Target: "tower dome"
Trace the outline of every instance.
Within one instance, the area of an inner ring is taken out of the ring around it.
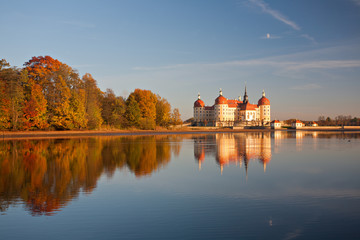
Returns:
[[[263,90],[262,96],[259,100],[258,102],[258,106],[265,105],[270,105],[270,103],[269,99],[265,97],[265,91]]]
[[[215,100],[215,104],[217,105],[218,104],[227,104],[227,100],[226,98],[222,96],[222,91],[220,88],[219,95]]]
[[[204,107],[205,106],[204,102],[200,99],[200,93],[198,94],[198,98],[194,103],[194,107]]]

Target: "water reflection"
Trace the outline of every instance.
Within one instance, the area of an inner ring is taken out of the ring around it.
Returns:
[[[72,139],[65,139],[5,141],[0,142],[0,211],[4,211],[10,206],[19,202],[23,202],[32,215],[51,215],[72,200],[77,197],[80,191],[90,193],[95,187],[100,176],[105,172],[110,178],[116,170],[126,168],[137,177],[149,175],[154,171],[166,165],[170,161],[172,154],[179,155],[182,139],[174,136],[150,136],[146,137],[107,137]]]
[[[251,161],[259,161],[263,166],[265,173],[267,164],[271,161],[271,132],[255,132],[253,133],[240,133],[236,134],[228,133],[221,133],[214,135],[200,135],[194,136],[194,155],[199,165],[200,171],[206,155],[215,156],[215,160],[219,165],[222,174],[224,166],[231,164],[239,165],[240,167],[244,164],[247,177],[250,160]]]
[[[33,215],[52,215],[68,204],[72,200],[77,198],[81,192],[90,193],[95,189],[100,177],[105,174],[109,177],[113,176],[116,170],[129,171],[138,178],[151,175],[168,164],[173,157],[182,153],[182,143],[184,139],[190,140],[194,147],[194,155],[200,170],[205,161],[216,161],[220,168],[221,174],[225,167],[233,164],[243,166],[247,174],[251,162],[261,163],[265,172],[275,153],[282,151],[283,143],[290,144],[286,139],[295,139],[296,150],[300,151],[304,145],[304,138],[337,138],[347,141],[360,137],[355,133],[344,134],[333,133],[294,131],[290,132],[276,131],[274,132],[224,133],[214,134],[180,135],[137,136],[127,137],[103,137],[56,139],[12,140],[0,142],[0,211],[5,212],[11,206],[22,204]],[[313,148],[317,148],[317,141],[311,141]],[[184,177],[188,173],[183,173]]]

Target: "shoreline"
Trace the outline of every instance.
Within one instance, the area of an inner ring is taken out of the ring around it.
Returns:
[[[296,129],[231,129],[227,128],[221,129],[203,129],[195,128],[197,129],[184,128],[169,130],[78,130],[56,131],[0,131],[0,136],[3,140],[8,139],[40,138],[50,138],[73,137],[83,137],[106,136],[144,136],[155,135],[196,134],[203,134],[226,133],[231,133],[254,132],[269,132],[282,131],[291,132],[298,131],[321,132],[360,132],[360,127],[358,127],[349,129],[335,128],[330,129],[326,128]]]

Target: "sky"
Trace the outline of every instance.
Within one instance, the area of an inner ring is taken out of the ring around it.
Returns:
[[[86,0],[38,1],[0,0],[0,59],[5,59],[13,66],[21,67],[34,56],[50,56],[76,69],[81,76],[88,72],[96,79],[101,90],[113,89],[116,95],[126,97],[136,88],[147,89],[167,99],[174,108],[179,108],[183,120],[192,117],[193,105],[199,92],[206,105],[213,105],[221,87],[225,98],[234,99],[244,95],[244,87],[246,83],[250,103],[257,103],[264,89],[271,104],[271,118],[283,120],[291,118],[306,120],[317,120],[320,115],[333,117],[340,115],[360,116],[360,0],[175,0]]]

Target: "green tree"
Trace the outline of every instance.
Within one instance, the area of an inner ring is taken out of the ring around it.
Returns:
[[[132,127],[137,127],[139,126],[141,114],[138,102],[135,100],[135,96],[134,95],[130,95],[126,101],[126,106],[125,117],[127,122],[127,126]]]
[[[126,109],[126,105],[125,100],[121,97],[117,97],[115,102],[115,106],[112,113],[112,117],[111,120],[114,127],[121,128],[125,126],[126,120],[124,116]]]

